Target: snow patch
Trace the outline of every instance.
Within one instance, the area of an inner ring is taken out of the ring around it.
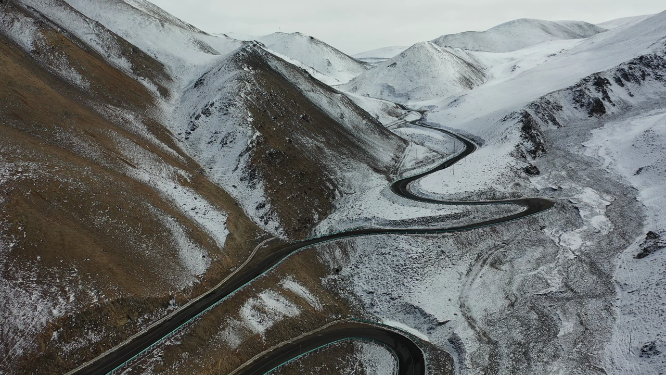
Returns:
[[[207,252],[191,240],[184,228],[174,219],[166,215],[162,215],[162,222],[171,231],[173,240],[177,247],[179,259],[182,266],[188,271],[188,275],[181,278],[180,289],[193,284],[199,280],[193,276],[202,276],[210,265],[210,257],[207,257]]]
[[[126,172],[129,176],[152,187],[195,223],[215,240],[219,250],[224,249],[227,236],[229,232],[226,224],[228,214],[214,206],[194,190],[179,183],[178,179],[190,182],[189,173],[175,168],[162,162],[158,156],[124,138],[117,137],[116,141],[124,149],[127,156],[136,167],[127,167]]]
[[[282,281],[280,285],[283,288],[290,291],[304,299],[304,300],[316,310],[322,310],[322,305],[318,298],[309,291],[306,287],[302,285],[290,278]]]
[[[428,335],[425,334],[416,329],[409,326],[403,323],[391,320],[385,319],[382,323],[388,326],[392,327],[397,328],[404,331],[409,333],[427,342],[429,342],[429,340]]]
[[[300,314],[300,310],[297,305],[288,300],[286,297],[274,291],[268,290],[259,294],[257,298],[251,298],[240,309],[241,318],[244,325],[254,333],[259,334],[263,336],[267,330],[285,317],[294,317]]]
[[[366,375],[394,375],[397,373],[398,367],[397,361],[393,354],[384,346],[370,342],[355,342],[356,354],[365,370]]]

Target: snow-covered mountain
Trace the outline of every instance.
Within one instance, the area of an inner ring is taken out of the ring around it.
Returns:
[[[422,42],[411,47],[397,56],[380,64],[341,87],[342,89],[355,94],[399,102],[418,101],[442,97],[468,90],[483,83],[485,79],[484,67],[479,64],[463,51],[440,47],[430,42]]]
[[[231,33],[225,35],[234,35],[242,40],[255,40],[261,42],[271,51],[289,62],[302,68],[319,80],[330,85],[345,83],[368,69],[366,64],[349,56],[316,38],[298,32],[288,33],[278,32],[264,36],[254,37]]]
[[[438,46],[458,48],[475,51],[498,52],[508,52],[517,50],[547,41],[573,39],[583,39],[605,31],[606,29],[589,23],[577,21],[548,21],[533,19],[520,19],[507,22],[482,32],[470,31],[456,34],[444,35],[431,41]]]
[[[552,53],[531,67],[507,80],[503,79],[498,82],[491,81],[456,98],[438,101],[437,108],[429,114],[435,121],[457,127],[476,127],[475,123],[487,130],[488,118],[502,117],[508,113],[499,111],[511,111],[517,109],[542,95],[571,86],[588,75],[609,69],[643,54],[650,53],[661,46],[659,41],[666,33],[666,25],[663,21],[665,14],[661,13],[632,26],[610,30],[576,42],[563,49],[559,43],[553,45]],[[547,43],[540,47],[548,47]],[[516,51],[518,55],[523,51]]]
[[[335,200],[347,190],[359,188],[363,183],[355,174],[362,173],[375,178],[390,171],[407,143],[385,129],[373,118],[343,95],[314,79],[297,67],[255,45],[249,45],[222,59],[183,92],[175,117],[179,120],[174,132],[183,136],[194,156],[209,172],[212,179],[230,193],[252,217],[259,217],[268,230],[278,235],[289,237],[305,235],[312,225],[329,213]],[[284,199],[285,191],[297,191],[304,178],[308,181],[310,192],[297,203]]]
[[[536,325],[552,332],[531,342],[542,349],[521,355],[533,361],[528,371],[509,357],[495,361],[475,361],[467,352],[457,351],[478,373],[503,367],[507,373],[584,372],[593,347],[596,366],[609,374],[658,373],[666,367],[665,359],[658,353],[666,346],[663,336],[666,328],[660,316],[666,309],[663,299],[663,274],[654,270],[666,262],[664,238],[662,173],[657,165],[664,154],[655,150],[663,136],[663,104],[666,97],[666,11],[629,26],[598,34],[506,80],[486,84],[453,100],[436,102],[427,116],[428,121],[483,137],[484,147],[468,159],[468,167],[431,176],[421,181],[418,188],[424,193],[469,196],[474,191],[498,190],[525,183],[523,194],[551,197],[562,207],[543,217],[541,234],[517,246],[508,238],[495,254],[471,266],[470,277],[453,293],[460,296],[460,311],[440,312],[447,308],[433,301],[434,294],[417,292],[417,297],[405,298],[444,321],[463,313],[472,329],[453,329],[469,349],[500,353],[520,351],[525,335]],[[453,272],[434,272],[430,283],[438,285],[456,278]],[[512,268],[510,277],[504,278],[505,266],[482,266],[495,261]],[[577,267],[583,259],[593,260],[587,272]],[[533,320],[522,312],[539,310],[540,318]],[[561,354],[544,356],[544,348],[556,348]],[[392,310],[401,303],[386,303],[379,311]],[[586,344],[586,355],[577,355],[575,347]],[[503,263],[509,257],[526,266],[519,272],[514,261]],[[504,330],[507,321],[518,322],[511,330]],[[407,295],[406,290],[395,290],[394,295]],[[583,339],[578,333],[587,330],[590,335]],[[554,224],[576,219],[576,224]],[[581,277],[595,282],[578,283]],[[525,252],[516,249],[525,246],[531,249]],[[511,307],[495,308],[505,302]],[[537,260],[542,254],[551,260]],[[510,291],[520,290],[519,297]],[[397,319],[389,314],[384,318]]]
[[[13,0],[0,3],[0,98],[0,118],[3,135],[0,139],[0,314],[0,373],[65,373],[139,331],[215,285],[246,259],[257,243],[272,236],[290,239],[308,237],[315,226],[335,209],[336,202],[346,194],[389,179],[410,143],[387,130],[375,119],[344,96],[258,44],[206,34],[145,1]],[[364,66],[348,57],[354,67]],[[39,344],[48,341],[48,349]]]
[[[379,240],[357,239],[350,255],[336,256],[335,248],[319,252],[332,269],[343,270],[335,280],[353,289],[350,299],[361,303],[381,320],[404,322],[441,348],[445,347],[469,373],[587,373],[591,367],[609,374],[658,373],[666,367],[663,315],[665,311],[662,267],[666,263],[663,199],[663,105],[666,94],[666,12],[647,18],[617,21],[612,29],[583,38],[556,38],[510,52],[455,51],[485,68],[485,81],[471,90],[462,90],[452,97],[423,101],[427,123],[480,137],[484,146],[454,170],[444,170],[415,183],[413,188],[425,195],[466,199],[471,197],[540,196],[556,200],[557,208],[540,218],[450,240],[398,238]],[[372,79],[377,86],[397,81],[409,88],[409,79],[397,80],[384,70]],[[355,100],[373,111],[382,103],[356,94]],[[385,93],[379,90],[367,95],[384,98]],[[401,73],[403,77],[414,77],[417,71]],[[352,91],[354,81],[340,88]],[[375,195],[367,199],[377,206]],[[386,69],[388,64],[380,64],[376,69]]]
[[[528,19],[521,19],[497,26],[485,32],[469,32],[442,36],[430,42],[418,43],[393,57],[384,61],[370,55],[387,56],[399,50],[391,48],[370,51],[359,56],[380,61],[370,70],[358,76],[340,88],[353,94],[406,103],[432,100],[466,92],[486,82],[490,83],[516,75],[537,65],[576,45],[583,39],[607,30],[588,23],[575,21],[560,21],[556,22]]]
[[[455,165],[412,183],[409,188],[422,196],[460,200],[492,200],[519,197],[543,197],[555,202],[553,209],[521,220],[464,232],[422,236],[388,235],[360,236],[313,246],[291,256],[131,362],[131,373],[230,373],[262,352],[334,322],[360,319],[381,322],[420,339],[432,374],[661,373],[666,369],[666,303],[664,299],[666,256],[666,151],[666,12],[594,24],[572,21],[515,20],[486,31],[449,35],[408,47],[388,47],[350,57],[308,35],[278,33],[256,38],[237,34],[209,35],[144,0],[0,0],[0,365],[0,373],[64,373],[102,353],[211,289],[240,265],[274,256],[276,247],[287,242],[358,227],[393,228],[471,224],[519,211],[514,205],[436,205],[399,198],[388,186],[396,177],[434,166],[460,150],[460,142],[422,125],[445,128],[473,139],[480,148]],[[275,371],[281,373],[391,372],[396,363],[390,352],[374,344],[342,343],[308,354]]]

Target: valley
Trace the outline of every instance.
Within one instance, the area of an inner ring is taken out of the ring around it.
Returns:
[[[205,33],[144,0],[105,0],[94,4],[81,0],[7,0],[0,3],[0,199],[0,373],[135,374],[354,374],[503,374],[570,373],[592,374],[659,373],[666,369],[666,337],[663,265],[666,261],[663,212],[664,104],[666,97],[666,13],[621,19],[596,25],[580,21],[513,20],[485,31],[446,35],[408,47],[386,47],[351,57],[320,40],[301,33],[278,33],[262,36]]]

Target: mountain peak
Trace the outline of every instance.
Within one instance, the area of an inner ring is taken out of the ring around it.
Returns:
[[[255,39],[264,44],[269,50],[309,71],[312,75],[331,84],[346,83],[354,77],[366,71],[366,65],[331,46],[312,36],[297,32],[291,33],[278,32],[264,36],[258,37]]]
[[[343,88],[357,94],[400,102],[416,101],[448,96],[455,93],[469,90],[485,81],[484,67],[473,60],[462,51],[456,51],[427,41],[418,43],[391,59],[380,64],[346,84]]]

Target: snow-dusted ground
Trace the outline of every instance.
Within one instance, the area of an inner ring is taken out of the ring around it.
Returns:
[[[229,233],[226,225],[228,214],[214,206],[194,190],[178,182],[178,178],[189,182],[192,177],[189,173],[161,163],[159,157],[132,142],[118,137],[117,141],[120,147],[124,149],[124,153],[135,167],[126,167],[126,174],[136,180],[151,186],[186,217],[190,219],[209,235],[215,242],[219,251],[224,251],[226,238]],[[180,260],[187,272],[182,276],[184,280],[180,288],[197,281],[197,276],[202,276],[210,265],[211,257],[204,249],[189,240],[181,224],[162,213],[163,220],[172,231],[174,243],[178,245]]]
[[[384,346],[369,342],[359,342],[356,344],[357,350],[357,355],[365,367],[365,373],[368,375],[394,375],[397,371],[397,364],[392,354]]]
[[[662,108],[611,122],[593,132],[593,137],[585,145],[588,149],[586,154],[599,158],[603,163],[603,167],[629,181],[638,191],[638,199],[646,208],[647,216],[644,226],[644,233],[653,232],[659,237],[651,241],[644,236],[639,237],[618,259],[619,266],[615,275],[618,297],[616,302],[617,322],[606,353],[607,373],[614,374],[638,373],[645,374],[659,374],[666,370],[666,355],[657,353],[666,353],[666,273],[666,185],[666,154],[663,149],[666,144],[666,110]],[[646,249],[650,254],[640,259],[635,258]]]
[[[412,188],[416,192],[427,195],[455,195],[463,199],[471,193],[492,189],[498,191],[512,191],[515,178],[515,171],[522,164],[510,155],[518,138],[515,134],[509,138],[515,142],[495,142],[485,145],[451,168],[436,172],[414,183]]]
[[[35,346],[34,338],[44,329],[49,322],[75,310],[80,303],[93,302],[102,296],[97,295],[90,282],[84,282],[84,276],[79,274],[77,267],[73,265],[67,272],[67,280],[59,280],[57,273],[48,276],[48,282],[34,283],[39,278],[40,256],[21,264],[8,264],[8,255],[20,240],[7,234],[8,229],[15,223],[8,222],[2,211],[5,194],[0,194],[0,296],[0,338],[5,356],[0,361],[0,369],[11,368],[11,362]],[[36,166],[20,163],[7,163],[0,159],[0,189],[4,190],[4,185],[14,180],[43,177],[41,173],[35,171]]]
[[[280,284],[285,290],[289,290],[305,300],[306,302],[316,310],[322,310],[322,305],[315,295],[314,295],[303,286],[291,278],[284,279]]]
[[[350,93],[345,93],[353,102],[365,110],[383,124],[388,125],[406,117],[410,112],[401,108],[393,102]]]

